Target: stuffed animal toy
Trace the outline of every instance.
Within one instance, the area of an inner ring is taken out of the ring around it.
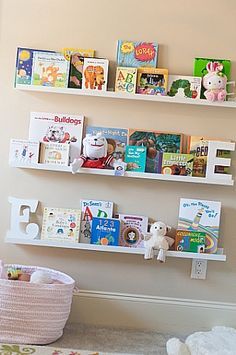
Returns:
[[[83,141],[83,154],[78,158],[73,161],[71,165],[72,173],[76,173],[80,167],[96,168],[101,169],[110,166],[112,167],[115,159],[112,154],[108,154],[107,149],[107,141],[105,137],[101,133],[97,133],[96,135],[87,134]]]
[[[165,262],[166,258],[166,252],[169,248],[174,242],[175,241],[171,238],[166,236],[167,232],[172,228],[161,222],[159,221],[152,224],[150,229],[150,233],[146,233],[144,236],[144,243],[145,251],[144,258],[147,259],[152,259],[154,256],[154,250],[159,250],[157,257],[157,259],[161,262]]]
[[[207,355],[236,355],[236,330],[233,328],[218,326],[207,332],[198,332],[194,333],[187,337],[185,343],[182,343],[178,338],[172,338],[167,341],[166,347],[168,355],[198,355],[202,354]]]
[[[30,281],[31,283],[42,284],[51,284],[53,283],[53,279],[51,278],[50,274],[44,271],[40,270],[36,270],[31,274]]]
[[[227,77],[223,72],[222,74],[223,66],[223,65],[218,62],[209,62],[206,67],[208,72],[203,78],[203,87],[207,90],[203,93],[207,100],[212,101],[224,101],[226,98],[227,93],[226,91]]]

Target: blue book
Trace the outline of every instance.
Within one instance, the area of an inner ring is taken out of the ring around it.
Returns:
[[[127,163],[127,167],[126,170],[129,171],[145,172],[146,160],[147,151],[147,147],[143,146],[126,146],[125,161]]]
[[[117,50],[117,67],[133,67],[137,68],[142,67],[157,67],[158,49],[158,44],[154,42],[138,42],[123,40],[119,40]]]
[[[91,240],[91,244],[104,245],[110,245],[117,246],[119,245],[120,225],[120,220],[118,219],[106,218],[93,217],[92,221]]]

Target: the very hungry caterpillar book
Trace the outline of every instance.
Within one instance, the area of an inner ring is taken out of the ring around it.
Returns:
[[[121,223],[120,240],[119,244],[122,246],[131,247],[144,247],[143,234],[147,232],[148,226],[148,217],[142,216],[123,214],[119,214],[116,216],[120,219]]]
[[[136,41],[119,40],[117,48],[117,65],[123,67],[132,67],[136,68],[141,67],[157,67],[158,49],[158,44],[154,42],[140,42]]]
[[[200,99],[201,89],[201,77],[174,75],[169,75],[168,78],[168,86],[167,95],[173,97],[178,97],[196,99]]]
[[[120,221],[119,219],[111,218],[104,218],[94,217],[92,221],[92,227],[91,244],[106,245],[110,245],[117,246],[119,245],[120,225]]]

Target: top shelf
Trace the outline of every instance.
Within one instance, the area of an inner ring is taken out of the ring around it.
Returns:
[[[16,85],[16,89],[27,91],[40,92],[47,92],[61,94],[65,94],[85,96],[90,96],[107,98],[118,99],[136,100],[169,103],[195,105],[217,107],[232,108],[236,108],[236,101],[212,102],[202,99],[186,99],[178,97],[174,97],[154,95],[146,95],[136,94],[120,93],[112,91],[94,91],[78,89],[64,88],[47,87],[43,86],[25,85],[20,85]]]

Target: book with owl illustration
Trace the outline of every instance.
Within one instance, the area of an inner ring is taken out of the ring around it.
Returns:
[[[39,162],[43,164],[55,165],[60,166],[68,166],[69,162],[69,158],[70,144],[68,143],[45,142],[40,144],[40,158]]]
[[[109,62],[107,59],[93,58],[89,58],[85,57],[84,60],[83,67],[82,88],[84,90],[92,90],[105,91],[107,90],[108,78],[108,72]]]
[[[155,42],[149,42],[118,40],[117,53],[117,66],[124,67],[131,67],[135,68],[144,67],[157,67],[158,51],[158,44]]]
[[[119,219],[111,218],[104,218],[94,217],[92,221],[91,240],[91,244],[94,244],[106,246],[112,245],[110,246],[117,246],[119,245],[120,225],[120,221]]]
[[[116,74],[115,87],[115,91],[117,92],[130,93],[134,94],[136,91],[137,70],[137,68],[123,67],[122,67],[117,67]]]
[[[148,226],[148,217],[144,216],[133,215],[123,214],[119,214],[116,216],[120,219],[121,223],[120,239],[119,244],[120,246],[133,247],[144,247],[143,234],[147,232]]]

